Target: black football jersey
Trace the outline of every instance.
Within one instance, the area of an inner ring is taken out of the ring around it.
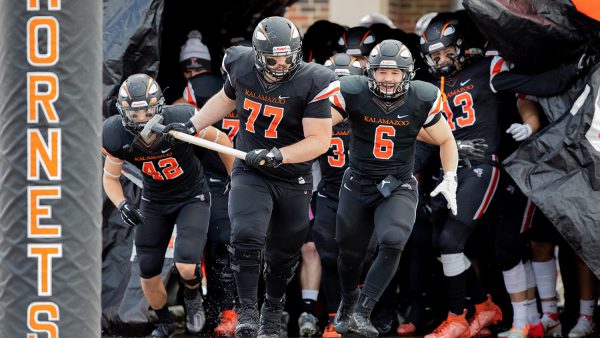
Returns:
[[[235,144],[236,148],[246,152],[256,149],[270,149],[274,147],[280,148],[296,143],[305,138],[302,123],[303,118],[332,118],[328,98],[331,93],[339,90],[339,83],[334,72],[320,65],[311,63],[301,63],[289,80],[268,85],[255,66],[255,55],[252,47],[240,47],[228,48],[223,61],[223,67],[227,73],[224,89],[227,96],[236,101],[236,109],[239,117],[240,127]],[[303,188],[312,183],[311,160],[303,163],[282,165],[277,168],[263,168],[255,169],[276,181],[289,183],[296,187],[299,183]],[[247,167],[243,161],[235,160],[235,171]]]
[[[441,87],[446,96],[443,112],[454,135],[456,140],[468,140],[480,138],[485,139],[488,146],[486,153],[491,154],[497,153],[499,145],[501,132],[499,121],[500,108],[493,82],[495,76],[509,70],[508,63],[500,57],[477,59],[466,65],[464,69],[451,77],[445,78],[443,86],[440,79],[436,80],[435,84]]]
[[[333,126],[330,147],[327,152],[318,158],[321,172],[321,179],[318,190],[327,197],[337,199],[344,172],[349,165],[348,152],[351,137],[350,132],[350,124],[347,120]]]
[[[193,145],[185,143],[175,146],[166,141],[162,135],[150,144],[146,144],[139,136],[134,135],[124,128],[120,115],[114,115],[103,122],[103,152],[117,158],[130,162],[143,172],[143,198],[154,202],[165,201],[179,201],[184,200],[207,193],[208,191],[200,161],[195,154]],[[174,122],[186,122],[194,115],[195,107],[188,105],[175,105],[173,106],[164,106],[162,110],[165,125]]]
[[[341,114],[348,117],[351,123],[352,137],[350,145],[350,167],[361,174],[370,176],[374,179],[381,179],[391,174],[405,181],[412,176],[416,138],[421,128],[433,125],[440,119],[441,99],[440,92],[436,87],[428,83],[420,81],[411,81],[409,90],[406,94],[405,99],[389,101],[379,98],[369,90],[367,76],[345,76],[340,79],[341,95],[331,97],[332,104]]]
[[[211,73],[202,73],[191,78],[188,82],[184,90],[183,97],[187,102],[199,108],[203,106],[208,100],[220,90],[223,86],[224,79],[220,76],[215,75]],[[225,167],[218,153],[210,150],[204,150],[201,159],[206,176],[216,179],[225,180],[228,175]],[[239,129],[239,120],[237,116],[237,112],[233,111],[226,116],[221,120],[212,125],[228,136],[233,143]]]

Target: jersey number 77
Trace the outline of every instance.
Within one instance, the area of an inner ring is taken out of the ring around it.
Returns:
[[[277,129],[283,117],[284,109],[279,107],[276,107],[268,105],[264,105],[264,110],[263,108],[263,104],[246,98],[244,101],[243,108],[246,110],[250,111],[250,114],[245,125],[245,128],[248,132],[255,133],[255,122],[261,112],[265,117],[271,117],[272,119],[269,127],[265,130],[264,135],[267,138],[277,138],[278,134]]]

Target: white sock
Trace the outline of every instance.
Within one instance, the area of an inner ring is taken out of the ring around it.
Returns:
[[[543,301],[541,302],[542,310],[543,313],[558,313],[557,308],[557,301],[555,300],[551,301]]]
[[[523,301],[521,302],[512,302],[513,314],[513,325],[518,328],[523,328],[528,323],[527,310],[527,301]]]
[[[502,272],[507,292],[510,294],[520,293],[526,291],[526,275],[525,271],[524,266],[520,261],[519,263],[509,270]]]
[[[557,270],[555,258],[544,262],[532,262],[532,267],[534,272],[539,295],[541,299],[556,298],[556,292]],[[557,303],[556,299],[551,301],[542,301],[542,309],[544,313],[557,313]]]
[[[588,316],[593,317],[594,313],[595,306],[597,301],[595,300],[584,300],[580,299],[580,315],[584,315]]]
[[[302,289],[302,299],[308,299],[312,300],[317,301],[318,297],[319,290]]]
[[[534,273],[531,262],[529,259],[527,262],[523,263],[526,275],[527,285],[527,289],[536,288],[537,286]]]
[[[540,316],[538,311],[536,299],[532,299],[527,301],[527,310],[528,320],[530,324],[537,325],[540,321]]]

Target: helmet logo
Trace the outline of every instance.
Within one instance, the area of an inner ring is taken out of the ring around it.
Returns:
[[[429,46],[429,52],[431,52],[435,51],[439,49],[443,49],[444,47],[444,46],[442,42],[438,42],[438,43],[433,44]]]
[[[292,32],[291,36],[292,38],[296,38],[300,36],[299,32],[295,26],[292,27]]]
[[[400,56],[404,58],[410,57],[412,56],[408,48],[404,46],[403,47],[400,51]]]
[[[287,54],[291,53],[291,49],[289,45],[285,45],[287,46],[274,46],[273,49],[273,53],[274,55],[281,54]]]
[[[119,92],[119,96],[125,98],[127,98],[129,96],[127,90],[126,91],[125,86],[122,85],[120,88]]]
[[[360,49],[347,49],[346,52],[346,54],[353,56],[360,56],[361,54],[361,53]]]
[[[255,36],[258,39],[256,40],[266,41],[267,39],[267,37],[261,32],[257,30]]]
[[[134,108],[136,108],[148,106],[147,102],[145,101],[135,101],[131,103],[131,107]]]
[[[397,66],[397,65],[396,61],[392,60],[383,60],[380,62],[380,66]]]
[[[442,35],[444,36],[448,36],[454,33],[455,33],[455,28],[453,26],[449,26],[443,31]]]
[[[148,91],[149,94],[154,94],[158,91],[158,87],[156,83],[154,81],[150,86],[149,90]]]

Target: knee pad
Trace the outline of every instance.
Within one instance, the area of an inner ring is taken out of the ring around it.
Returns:
[[[269,277],[280,280],[286,280],[288,284],[293,277],[297,268],[299,264],[299,260],[300,256],[295,254],[289,261],[279,265],[275,266],[271,264],[267,263],[265,271],[265,278],[269,278]]]
[[[184,279],[179,272],[176,265],[175,265],[174,269],[178,272],[179,279],[185,284],[189,286],[195,286],[201,283],[203,277],[201,268],[200,264],[196,264],[194,271],[194,278],[189,280],[188,279]]]
[[[229,253],[225,246],[214,246],[209,249],[212,260],[210,263],[209,268],[211,269],[212,275],[220,281],[224,283],[234,282],[233,272],[231,268],[231,261]]]
[[[228,245],[228,250],[231,256],[231,269],[238,272],[245,271],[256,271],[254,270],[259,269],[263,261],[264,251],[262,250],[257,250],[236,248],[232,246]]]
[[[155,255],[150,252],[143,252],[138,249],[137,253],[139,254],[137,258],[140,269],[140,276],[145,279],[149,279],[156,276],[160,275],[162,271],[162,265],[165,259],[156,259],[161,257],[159,255]]]
[[[444,275],[447,277],[451,277],[456,276],[462,273],[467,270],[471,266],[470,262],[466,256],[462,253],[457,253],[453,254],[442,254],[440,259],[442,263]]]

